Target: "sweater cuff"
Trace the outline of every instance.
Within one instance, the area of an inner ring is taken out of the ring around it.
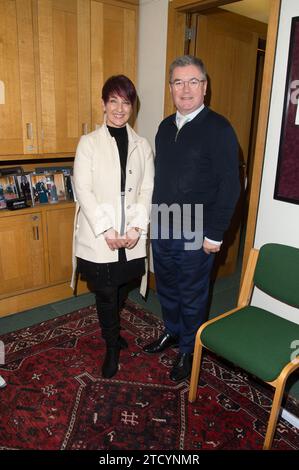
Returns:
[[[219,230],[211,229],[210,230],[204,231],[204,238],[208,239],[208,241],[222,243],[223,239],[224,232]]]

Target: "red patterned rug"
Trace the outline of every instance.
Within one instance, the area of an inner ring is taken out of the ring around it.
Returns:
[[[100,334],[94,305],[35,326],[4,335],[0,339],[5,343],[6,365],[0,367],[0,374],[8,381],[8,386],[0,391],[0,449],[30,449],[55,450],[59,449],[120,450],[178,450],[223,449],[227,450],[244,449],[259,450],[262,446],[273,393],[249,379],[245,374],[222,363],[215,357],[209,354],[204,355],[203,369],[198,390],[198,399],[195,404],[188,404],[188,381],[175,385],[169,378],[169,372],[177,351],[172,349],[158,355],[146,355],[141,348],[143,344],[158,337],[164,327],[160,321],[137,305],[128,301],[122,313],[122,333],[129,343],[129,349],[121,351],[120,371],[113,379],[103,379],[100,373],[104,347]],[[273,448],[286,450],[299,449],[299,431],[280,418]]]

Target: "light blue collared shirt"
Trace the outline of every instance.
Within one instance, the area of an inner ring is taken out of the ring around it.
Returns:
[[[178,128],[178,122],[182,119],[186,119],[186,122],[188,122],[195,118],[204,108],[205,106],[203,103],[199,108],[191,113],[186,115],[182,115],[178,110],[176,113],[176,122]]]

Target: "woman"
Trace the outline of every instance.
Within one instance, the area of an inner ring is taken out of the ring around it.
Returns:
[[[77,261],[77,271],[95,293],[97,310],[103,338],[106,343],[106,353],[102,368],[102,375],[107,378],[114,376],[118,369],[120,350],[128,346],[124,338],[120,337],[120,322],[119,313],[124,297],[124,290],[129,281],[142,276],[141,292],[145,294],[146,272],[145,262],[146,252],[146,238],[154,175],[152,150],[146,140],[138,136],[128,124],[136,98],[136,90],[130,79],[123,75],[111,76],[102,87],[102,100],[105,117],[105,122],[99,129],[81,137],[77,150],[74,166],[74,182],[77,201],[74,236],[74,257]]]

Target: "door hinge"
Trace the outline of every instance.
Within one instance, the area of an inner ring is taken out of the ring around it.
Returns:
[[[195,29],[194,27],[188,28],[186,26],[185,33],[185,39],[186,41],[190,40],[189,41],[194,39],[195,37]]]

